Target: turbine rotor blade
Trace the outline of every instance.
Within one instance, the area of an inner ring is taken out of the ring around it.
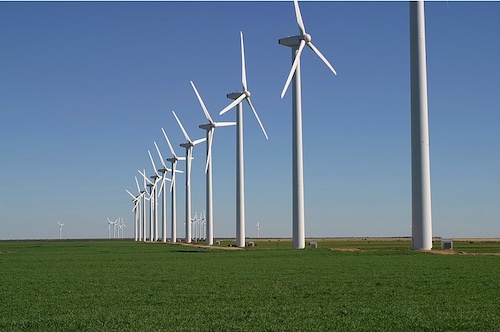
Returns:
[[[172,192],[175,181],[175,177],[176,169],[177,162],[173,162],[175,163],[172,163],[172,177],[170,189],[170,192]]]
[[[185,137],[188,142],[191,142],[191,140],[188,135],[182,124],[174,111],[172,111],[172,112],[178,123]]]
[[[216,128],[219,127],[231,126],[236,125],[236,122],[214,122],[214,124]]]
[[[305,40],[301,40],[299,46],[297,53],[296,53],[294,61],[288,77],[282,92],[281,94],[281,98],[283,98],[294,75],[297,67],[300,60],[300,56],[305,45]]]
[[[310,42],[306,45],[309,46],[323,61],[334,74],[337,75],[336,71],[335,70],[332,65],[331,65],[323,54]]]
[[[140,193],[141,192],[138,180],[136,176],[135,175],[136,186],[137,184],[138,193]]]
[[[175,158],[178,158],[172,146],[164,129],[162,127],[161,129],[167,142],[169,147],[172,154]]]
[[[196,140],[192,142],[193,146],[194,146],[205,141],[206,141],[206,136],[205,138],[201,138]]]
[[[155,165],[154,161],[150,152],[150,150],[148,150],[148,152],[153,168],[155,174],[158,175],[160,175],[157,173],[157,169]]]
[[[261,121],[256,111],[251,102],[250,97],[246,98],[246,99],[256,118],[267,140],[269,139],[267,134]]]
[[[300,31],[301,35],[303,35],[306,33],[304,24],[302,18],[299,6],[297,0],[294,0],[294,4],[296,16],[297,21]]]
[[[159,196],[162,191],[165,184],[165,179],[164,175],[161,181],[160,180],[161,184],[157,197],[158,196]]]
[[[211,164],[211,160],[212,150],[211,152],[213,142],[214,130],[214,128],[213,128],[208,132],[209,140],[207,141],[208,147],[207,157],[206,160],[205,173],[209,172],[208,171],[209,164]]]
[[[126,189],[126,191],[135,201],[136,198],[131,192]]]
[[[232,102],[225,108],[221,111],[220,110],[219,115],[222,115],[234,107],[238,104],[245,98],[246,98],[246,94],[244,93],[242,93],[237,99]]]
[[[212,124],[213,124],[213,121],[202,99],[193,82],[194,81],[190,81],[191,84],[197,97],[202,108],[208,121]]]
[[[165,168],[163,169],[167,169],[167,167],[162,156],[160,151],[156,142],[154,140],[154,144],[156,149],[161,161],[162,165]]]
[[[247,85],[246,73],[245,58],[244,48],[243,33],[244,32],[240,31],[241,50],[242,68],[242,80],[243,90],[246,91],[248,90]]]
[[[154,183],[150,180],[149,180],[145,174],[146,173],[144,173],[139,170],[137,171],[142,175],[145,180],[146,181],[150,183],[148,184],[154,185]]]

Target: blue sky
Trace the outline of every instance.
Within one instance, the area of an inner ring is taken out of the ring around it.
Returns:
[[[107,219],[125,218],[127,236],[132,236],[132,203],[125,189],[136,191],[134,178],[139,168],[152,172],[147,150],[151,149],[159,165],[152,141],[157,141],[165,157],[170,154],[160,128],[164,127],[180,154],[184,152],[177,145],[185,140],[170,111],[175,110],[193,139],[205,135],[197,126],[206,120],[188,81],[193,80],[215,120],[235,121],[234,111],[218,117],[218,112],[228,104],[227,93],[241,90],[239,31],[244,32],[248,82],[252,100],[270,137],[267,142],[249,109],[245,108],[245,156],[247,237],[256,236],[255,223],[260,222],[262,237],[291,236],[291,110],[290,92],[281,100],[279,96],[291,65],[290,49],[277,44],[279,38],[298,33],[293,2],[0,2],[0,158],[0,239],[58,238],[58,221],[65,223],[64,238],[107,238]],[[307,48],[302,57],[306,219],[306,236],[408,236],[411,224],[409,50],[409,6],[407,2],[300,2],[305,25],[315,44],[339,72],[335,75]],[[447,237],[500,237],[500,83],[499,2],[426,2],[426,17],[433,217],[433,235]],[[235,237],[235,128],[219,128],[213,146],[215,237]],[[193,177],[193,212],[204,210],[204,146],[194,148]],[[184,198],[183,175],[178,178],[178,236],[183,236]]]

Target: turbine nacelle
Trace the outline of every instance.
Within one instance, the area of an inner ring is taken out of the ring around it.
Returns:
[[[291,47],[297,47],[301,44],[300,43],[302,36],[298,35],[294,36],[290,36],[283,38],[279,39],[278,42],[281,45]]]
[[[181,143],[180,146],[186,149],[188,149],[194,146],[195,145],[191,142],[184,142],[186,143]]]
[[[163,173],[161,174],[171,172],[171,169],[165,168],[161,168],[163,169],[158,169],[158,172]]]
[[[208,131],[216,127],[215,123],[209,123],[205,124],[199,125],[199,128]]]

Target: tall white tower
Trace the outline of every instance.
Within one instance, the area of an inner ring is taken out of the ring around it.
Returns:
[[[432,248],[432,227],[430,161],[429,138],[428,111],[427,84],[426,52],[424,0],[410,1],[410,44],[411,108],[411,139],[412,181],[412,248],[416,250],[428,250]]]

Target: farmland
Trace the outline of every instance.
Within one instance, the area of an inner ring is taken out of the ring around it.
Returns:
[[[360,239],[356,241],[318,241],[318,249],[292,250],[286,240],[259,240],[256,248],[241,250],[215,250],[176,245],[143,243],[128,241],[0,241],[0,331],[124,331],[299,331],[450,331],[500,331],[500,314],[498,308],[500,301],[500,257],[483,253],[500,253],[500,243],[465,241],[455,243],[455,250],[477,253],[482,255],[434,255],[409,250],[409,241]],[[327,248],[355,248],[359,251],[334,251]]]

